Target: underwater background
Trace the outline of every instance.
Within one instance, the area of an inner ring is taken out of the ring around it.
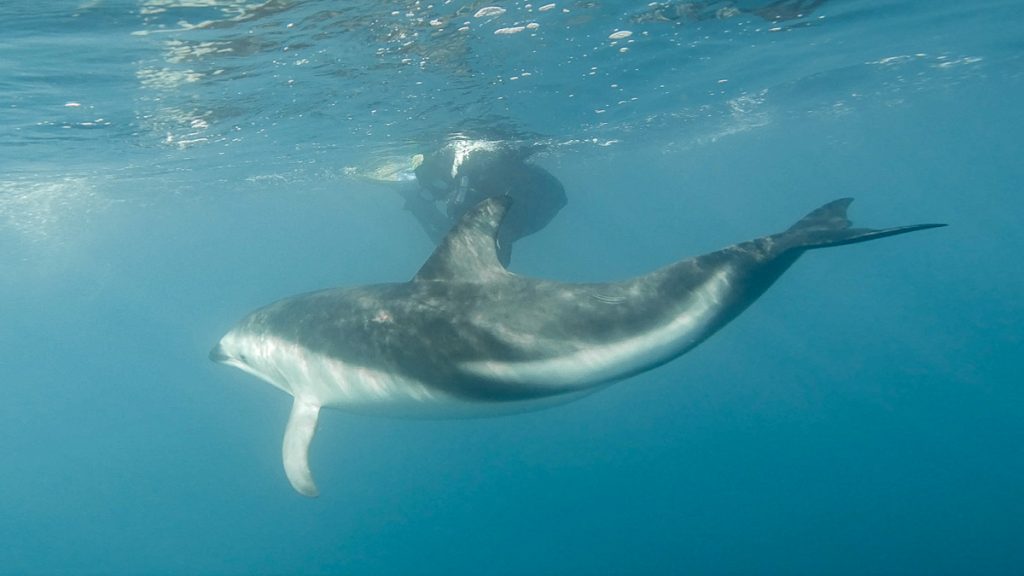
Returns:
[[[268,0],[8,1],[0,8],[0,574],[1024,574],[1024,379],[1021,375],[1024,269],[1023,198],[1024,3],[1017,0],[762,0],[509,2]],[[783,229],[828,200],[851,195],[854,225],[877,227],[945,221],[949,228],[808,254],[744,314],[691,354],[579,401],[540,412],[491,419],[438,421],[391,420],[324,410],[310,460],[323,495],[313,501],[295,494],[282,473],[280,444],[291,401],[270,385],[208,361],[208,350],[243,314],[280,297],[331,286],[407,280],[433,250],[395,191],[412,184],[402,166],[424,149],[469,134],[544,146],[535,160],[562,180],[570,202],[545,230],[515,244],[513,272],[566,281],[615,281],[691,255]]]

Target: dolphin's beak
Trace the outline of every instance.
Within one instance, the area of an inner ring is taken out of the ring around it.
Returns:
[[[231,359],[229,355],[224,352],[222,347],[219,343],[213,347],[209,354],[209,357],[211,361],[219,363],[224,363]]]

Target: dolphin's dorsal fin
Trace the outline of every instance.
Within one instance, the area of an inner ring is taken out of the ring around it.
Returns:
[[[497,251],[497,235],[499,227],[511,201],[508,196],[488,198],[468,211],[445,237],[412,280],[417,281],[461,279],[470,279],[479,280],[508,273],[499,261]]]

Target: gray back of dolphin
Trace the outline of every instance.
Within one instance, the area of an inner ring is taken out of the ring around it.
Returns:
[[[807,250],[855,243],[941,226],[928,224],[882,229],[852,228],[845,214],[852,199],[836,200],[810,213],[787,230],[672,264],[642,276],[615,283],[563,283],[513,275],[498,262],[496,240],[509,200],[491,197],[467,213],[409,282],[327,290],[288,298],[255,311],[224,336],[211,353],[211,359],[239,367],[295,396],[283,447],[286,472],[295,489],[308,496],[318,493],[308,467],[308,450],[321,406],[389,415],[434,416],[476,416],[533,409],[577,398],[612,382],[654,368],[690,350],[742,312]]]

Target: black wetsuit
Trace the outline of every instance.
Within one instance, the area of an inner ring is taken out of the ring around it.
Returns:
[[[499,259],[507,265],[510,259],[512,244],[517,240],[543,229],[568,202],[563,186],[555,177],[543,168],[527,162],[532,150],[520,149],[476,150],[469,152],[452,175],[455,156],[454,147],[448,146],[426,156],[416,171],[417,181],[430,197],[421,194],[407,196],[406,208],[411,211],[434,242],[440,242],[449,229],[466,211],[486,198],[506,195],[512,197],[513,201],[502,223],[498,236]],[[443,214],[438,208],[438,202],[443,204]]]

